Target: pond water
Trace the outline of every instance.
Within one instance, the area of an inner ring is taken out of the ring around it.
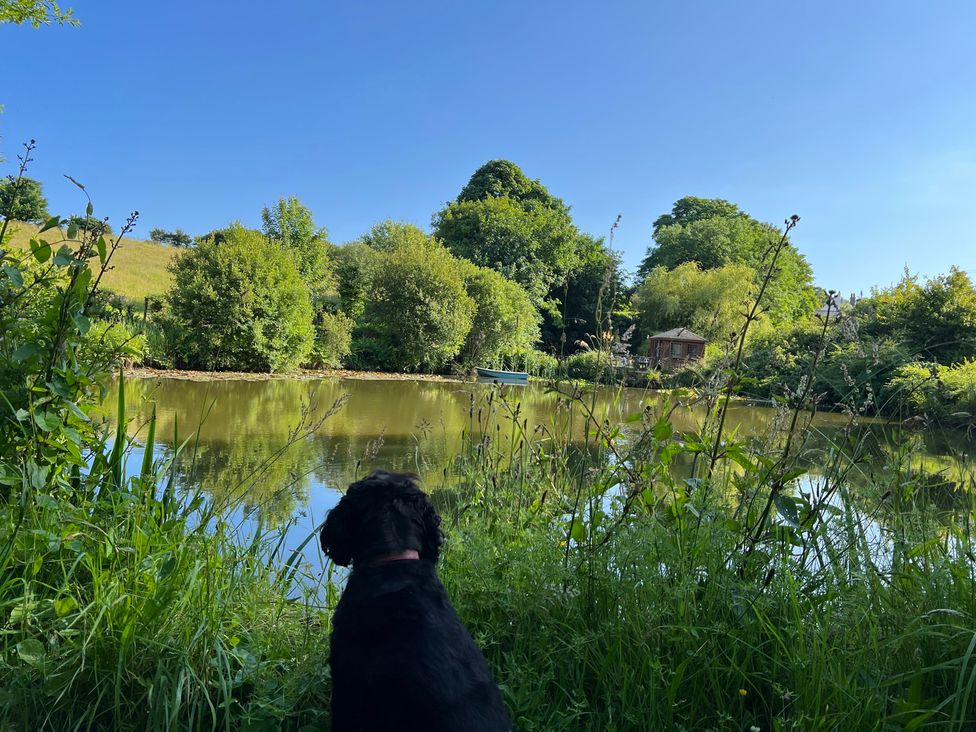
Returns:
[[[477,410],[498,409],[500,425],[512,425],[498,399],[488,408],[486,400],[497,386],[469,382],[335,378],[315,381],[295,379],[194,381],[168,378],[130,379],[126,385],[127,403],[142,410],[129,427],[137,437],[153,404],[157,413],[157,453],[172,451],[174,433],[185,444],[178,474],[181,489],[201,489],[218,498],[243,497],[242,521],[249,521],[258,513],[268,524],[281,524],[293,517],[286,546],[296,546],[318,526],[339,495],[337,490],[376,468],[413,471],[428,479],[438,476],[462,445],[464,434],[477,430]],[[520,404],[519,420],[526,420],[529,431],[541,424],[583,440],[583,421],[558,408],[558,397],[540,384],[506,388],[506,404]],[[662,396],[645,390],[598,388],[590,392],[596,413],[623,425],[648,405],[660,405]],[[773,408],[734,404],[726,425],[743,437],[764,437],[776,428],[777,411]],[[925,438],[921,457],[931,462],[930,471],[955,470],[968,446],[964,437],[931,434]],[[840,413],[820,413],[810,432],[814,442],[838,441],[849,418]],[[695,432],[706,414],[701,406],[677,409],[671,418],[677,432]],[[316,430],[286,447],[304,412],[313,424],[337,404],[341,404]],[[883,433],[891,428],[880,422],[864,421],[859,429]],[[315,541],[305,551],[312,563],[320,562]],[[111,388],[105,409],[114,414],[116,393]],[[137,467],[142,456],[133,454],[131,464]],[[816,474],[814,459],[808,467]],[[877,461],[888,459],[880,452]]]

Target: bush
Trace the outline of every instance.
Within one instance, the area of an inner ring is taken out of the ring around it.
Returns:
[[[911,415],[928,417],[948,426],[962,426],[976,424],[976,361],[972,360],[951,367],[930,363],[913,363],[900,367],[885,389],[885,395],[890,402],[904,407]]]
[[[413,371],[421,370],[436,371],[443,369],[460,351],[471,328],[475,305],[466,292],[458,261],[433,239],[423,244],[411,243],[383,254],[381,263],[373,275],[370,299],[366,303],[360,348],[355,349],[362,355],[369,354],[376,360],[368,365],[383,369]]]
[[[315,368],[338,368],[342,366],[344,359],[351,354],[352,333],[355,323],[353,319],[342,312],[334,313],[325,312],[320,314],[315,327],[316,335],[310,358],[309,364]]]
[[[540,318],[527,293],[521,286],[493,270],[471,264],[462,260],[461,265],[467,294],[475,303],[473,322],[461,353],[462,360],[469,365],[492,365],[501,360],[511,360],[519,354],[530,350],[538,342],[540,334],[539,325]]]
[[[25,177],[18,178],[10,177],[0,181],[0,215],[7,219],[39,223],[44,221],[49,217],[46,199],[43,194],[41,183],[33,179]]]
[[[103,320],[95,320],[81,348],[80,357],[83,361],[102,363],[111,368],[143,361],[146,351],[146,340],[142,334],[131,329],[126,323]]]
[[[609,381],[612,374],[610,366],[610,356],[605,352],[592,350],[579,352],[564,359],[563,363],[568,377],[598,383]]]
[[[235,225],[227,230],[220,243],[214,239],[204,240],[195,248],[182,253],[171,265],[175,280],[169,299],[173,331],[176,335],[174,358],[179,366],[199,369],[275,372],[293,369],[307,360],[313,346],[314,334],[310,296],[291,259],[282,248],[267,241],[261,233]]]
[[[66,220],[66,224],[70,227],[76,227],[81,232],[95,236],[108,236],[113,234],[113,230],[107,220],[99,219],[90,215],[73,215]]]

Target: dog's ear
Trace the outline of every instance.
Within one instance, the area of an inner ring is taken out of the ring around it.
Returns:
[[[437,562],[439,556],[439,549],[443,542],[443,534],[440,528],[441,519],[429,500],[425,496],[421,510],[422,526],[422,546],[419,553],[421,558]]]
[[[354,542],[358,534],[359,516],[359,511],[353,498],[347,495],[342,498],[337,505],[330,510],[325,521],[320,534],[320,540],[323,551],[336,565],[347,567],[351,562],[354,552]]]

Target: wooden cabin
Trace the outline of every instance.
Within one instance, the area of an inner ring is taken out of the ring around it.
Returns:
[[[703,356],[707,340],[685,328],[676,328],[648,337],[648,353],[649,365],[653,368],[659,368],[663,370],[671,370],[695,362]]]

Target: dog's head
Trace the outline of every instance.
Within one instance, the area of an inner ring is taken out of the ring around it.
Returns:
[[[414,475],[376,471],[362,480],[352,484],[337,505],[329,512],[320,534],[322,548],[334,563],[341,566],[365,562],[406,550],[417,550],[421,559],[437,560],[443,538],[440,528],[440,518],[424,493],[417,484],[418,478]]]

